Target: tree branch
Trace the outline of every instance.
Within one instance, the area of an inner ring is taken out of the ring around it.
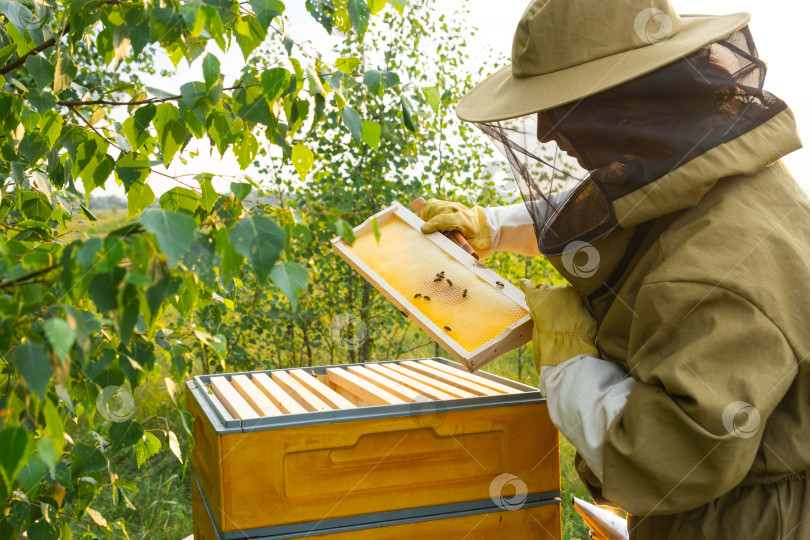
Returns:
[[[28,57],[39,53],[51,47],[56,43],[57,37],[54,36],[28,52],[21,56],[16,60],[0,68],[0,75],[3,75],[23,65]],[[59,40],[69,29],[71,24],[67,24],[59,34]]]
[[[47,267],[13,279],[0,283],[0,288],[5,288],[11,286],[17,285],[42,274],[49,272],[57,267],[57,265],[52,265]]]
[[[154,103],[160,103],[182,99],[182,95],[176,95],[164,98],[151,98],[143,100],[123,101],[104,100],[76,101],[56,101],[57,104],[68,107],[78,107],[90,105],[126,106],[147,104]],[[242,87],[241,81],[239,84],[228,88],[224,88],[223,91],[231,91]]]

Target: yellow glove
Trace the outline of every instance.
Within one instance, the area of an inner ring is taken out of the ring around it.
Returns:
[[[434,199],[430,199],[424,205],[421,212],[421,218],[427,222],[422,225],[421,230],[425,235],[437,231],[443,231],[458,230],[476,251],[487,251],[491,246],[491,240],[483,208],[477,206],[469,208],[462,204]]]
[[[539,374],[541,366],[555,366],[569,359],[582,354],[598,355],[595,344],[596,330],[596,322],[583,304],[580,296],[573,287],[553,287],[543,284],[536,288],[528,279],[520,279],[520,286],[526,296],[526,300],[534,323],[533,338],[534,363]]]

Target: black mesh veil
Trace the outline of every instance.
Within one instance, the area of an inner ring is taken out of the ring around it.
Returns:
[[[758,57],[749,28],[745,27],[726,38],[653,72],[576,102],[525,117],[477,125],[507,158],[533,221],[540,251],[547,255],[558,255],[573,241],[589,242],[615,229],[618,225],[612,213],[612,202],[652,182],[709,150],[744,134],[786,108],[785,102],[762,90],[767,67]]]

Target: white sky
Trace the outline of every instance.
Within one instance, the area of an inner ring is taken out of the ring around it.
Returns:
[[[807,58],[808,48],[802,37],[810,17],[810,3],[805,0],[771,0],[767,2],[750,0],[671,0],[679,13],[699,13],[722,14],[746,11],[752,14],[751,29],[761,57],[769,66],[765,88],[787,102],[796,115],[800,130],[810,129],[810,101],[807,96]],[[479,29],[478,36],[469,42],[471,56],[481,58],[485,47],[490,47],[505,56],[509,56],[514,29],[529,1],[525,0],[464,0],[471,13],[470,23]],[[286,0],[287,14],[291,22],[290,34],[297,42],[308,37],[328,62],[336,58],[328,49],[333,40],[305,11],[303,0]],[[189,149],[200,149],[200,156],[189,160],[187,165],[181,164],[176,158],[169,170],[174,174],[208,172],[218,174],[239,175],[240,171],[235,159],[230,152],[221,160],[215,149],[209,158],[207,140],[190,143]],[[187,81],[202,80],[201,60],[197,60],[190,68],[182,61],[175,76],[168,80],[160,78],[148,78],[147,84],[171,92],[179,92],[179,87]],[[805,148],[786,157],[785,162],[805,188],[810,188],[810,159]],[[236,44],[224,57],[219,54],[227,85],[229,81],[226,75],[237,76],[244,61]],[[150,182],[157,195],[176,185],[173,181],[154,175]],[[440,0],[441,9],[449,13],[455,10],[461,0]],[[214,184],[218,190],[227,190],[231,179],[221,179]],[[108,182],[108,193],[123,194],[113,183]],[[173,68],[167,59],[158,64],[164,68]]]

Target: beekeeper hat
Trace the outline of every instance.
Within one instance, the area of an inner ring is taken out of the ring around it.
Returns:
[[[464,121],[480,123],[519,117],[563,105],[614,87],[680,59],[710,44],[721,40],[747,24],[751,18],[747,12],[723,16],[705,15],[679,15],[667,0],[533,0],[521,18],[514,36],[511,64],[484,80],[463,97],[457,107],[457,116]]]

